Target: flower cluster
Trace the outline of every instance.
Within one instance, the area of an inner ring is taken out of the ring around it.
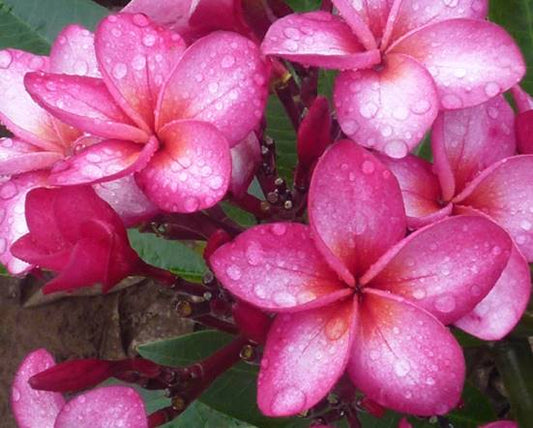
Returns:
[[[418,416],[445,415],[459,404],[465,378],[465,359],[449,325],[484,340],[499,340],[515,328],[530,300],[531,284],[529,265],[533,260],[533,99],[518,86],[527,70],[520,49],[504,29],[486,20],[489,1],[377,0],[370,2],[330,0],[318,11],[296,14],[280,1],[258,7],[242,1],[133,0],[121,13],[108,15],[93,32],[72,24],[60,32],[48,58],[12,49],[0,51],[0,120],[13,136],[0,139],[0,260],[13,275],[36,268],[60,272],[45,288],[45,292],[66,291],[99,283],[105,292],[129,275],[144,275],[173,285],[177,277],[143,262],[128,242],[126,228],[161,217],[169,226],[167,237],[209,237],[204,256],[215,277],[210,283],[229,306],[243,343],[264,344],[258,381],[258,405],[263,414],[274,417],[297,415],[318,405],[345,378],[374,405]],[[52,357],[42,349],[29,355],[20,368],[11,393],[14,412],[21,427],[70,426],[80,417],[87,426],[111,421],[117,426],[147,427],[142,400],[133,390],[110,386],[79,395],[67,404],[59,393],[36,393],[27,379],[54,364]],[[297,154],[293,190],[276,174],[274,145],[266,130],[265,111],[269,90],[278,95],[298,133],[293,152]],[[253,213],[259,224],[244,230],[223,216],[209,217],[223,199]],[[332,101],[316,94],[318,68],[337,70]],[[414,153],[429,132],[432,162]],[[267,200],[247,193],[255,176]],[[503,93],[511,89],[519,113],[515,113]],[[207,384],[187,390],[193,400]],[[36,408],[42,409],[43,420],[31,420]],[[196,293],[195,283],[182,291]],[[233,362],[225,353],[223,367]]]

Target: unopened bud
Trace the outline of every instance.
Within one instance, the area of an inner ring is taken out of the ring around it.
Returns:
[[[331,117],[327,97],[318,96],[310,107],[308,113],[302,121],[298,129],[297,148],[298,157],[299,161],[299,165],[305,168],[309,168],[322,154],[328,145],[332,142],[331,137]]]
[[[215,251],[220,247],[231,240],[231,236],[225,231],[221,229],[219,229],[212,233],[207,242],[204,252],[203,256],[208,266],[210,258]]]
[[[380,405],[367,397],[364,397],[359,400],[359,405],[369,413],[378,418],[382,418],[385,413],[385,409]]]
[[[265,314],[258,309],[248,304],[241,301],[237,301],[232,308],[234,320],[239,329],[245,337],[257,343],[262,344],[266,342],[266,337],[272,320]]]

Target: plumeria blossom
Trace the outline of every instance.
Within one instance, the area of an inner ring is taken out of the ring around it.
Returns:
[[[116,386],[98,388],[79,395],[67,402],[61,393],[32,390],[28,380],[35,375],[56,365],[51,354],[44,349],[39,349],[27,355],[17,371],[11,390],[11,404],[16,421],[20,428],[70,428],[115,427],[122,426],[130,428],[148,428],[143,400],[137,392],[131,388]]]
[[[258,404],[264,414],[274,416],[293,415],[310,408],[322,399],[346,370],[357,388],[380,405],[402,412],[420,415],[444,414],[456,405],[461,394],[465,367],[460,347],[444,325],[455,322],[473,309],[490,291],[506,265],[512,248],[512,241],[507,233],[491,220],[480,216],[457,216],[435,223],[404,238],[406,231],[406,221],[400,189],[393,175],[378,159],[348,139],[330,147],[318,162],[310,185],[308,209],[309,226],[295,223],[274,223],[253,227],[216,251],[211,258],[211,266],[223,285],[238,298],[267,311],[277,313],[267,338],[258,384]]]
[[[29,269],[31,266],[14,257],[9,250],[10,245],[28,230],[24,216],[24,203],[27,192],[33,188],[48,185],[49,170],[58,162],[99,140],[86,135],[56,119],[36,104],[25,90],[23,80],[27,73],[37,71],[48,71],[76,75],[99,76],[94,53],[93,35],[87,30],[77,25],[69,25],[60,33],[52,47],[49,58],[13,49],[0,50],[0,88],[3,95],[0,105],[0,121],[13,133],[15,137],[0,139],[0,175],[11,177],[0,183],[0,261],[12,274],[19,274]],[[132,179],[127,178],[100,185],[95,185],[95,189],[120,213],[125,223],[130,225],[154,215],[158,210],[143,194]]]
[[[345,134],[360,144],[381,151],[394,158],[402,158],[419,143],[436,118],[439,109],[450,110],[469,107],[483,103],[515,85],[525,73],[525,65],[521,53],[512,39],[502,28],[485,20],[488,4],[487,0],[463,0],[450,2],[430,0],[378,0],[370,3],[351,0],[332,0],[340,15],[318,12],[289,15],[275,22],[269,30],[261,47],[265,54],[281,57],[307,65],[342,70],[335,82],[334,101],[341,127]]]
[[[154,24],[145,15],[124,13],[107,17],[99,24],[95,34],[96,59],[103,78],[72,76],[41,72],[29,73],[25,79],[27,89],[41,106],[63,121],[103,139],[55,167],[50,179],[51,184],[62,185],[104,182],[132,175],[149,199],[163,210],[177,212],[191,212],[213,206],[224,196],[230,183],[231,161],[230,149],[247,137],[260,121],[266,101],[268,70],[253,42],[235,33],[215,32],[199,40],[188,48],[179,34]]]
[[[441,113],[435,123],[431,137],[434,165],[418,157],[411,155],[398,161],[384,156],[380,158],[390,169],[398,180],[402,191],[409,227],[417,228],[452,214],[470,214],[487,215],[507,230],[514,239],[515,245],[508,265],[495,287],[474,311],[455,324],[468,332],[483,339],[492,340],[500,339],[511,331],[520,319],[527,305],[531,291],[531,278],[527,262],[533,261],[533,191],[530,184],[533,179],[533,156],[515,156],[514,113],[503,97],[497,97],[487,103],[467,109]]]
[[[164,276],[163,272],[144,263],[130,246],[125,228],[119,216],[106,202],[102,200],[90,186],[70,186],[62,188],[40,188],[31,190],[26,197],[25,215],[29,233],[23,236],[12,245],[11,250],[16,257],[37,266],[59,272],[59,275],[45,285],[43,293],[74,289],[100,283],[104,292],[129,275],[149,273],[156,276]]]
[[[518,109],[518,114],[516,118],[516,128],[517,144],[519,152],[525,154],[533,154],[533,98],[518,85],[512,88],[512,93]]]

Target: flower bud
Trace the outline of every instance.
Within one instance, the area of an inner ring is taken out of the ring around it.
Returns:
[[[242,301],[238,301],[232,308],[234,320],[242,334],[247,338],[259,344],[264,344],[266,341],[267,334],[272,320],[265,314],[256,308]]]

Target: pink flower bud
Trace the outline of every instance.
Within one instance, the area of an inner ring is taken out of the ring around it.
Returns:
[[[243,335],[249,339],[260,344],[264,344],[266,341],[266,337],[271,323],[271,319],[267,315],[256,308],[242,301],[238,301],[233,307],[233,316],[236,323]]]

